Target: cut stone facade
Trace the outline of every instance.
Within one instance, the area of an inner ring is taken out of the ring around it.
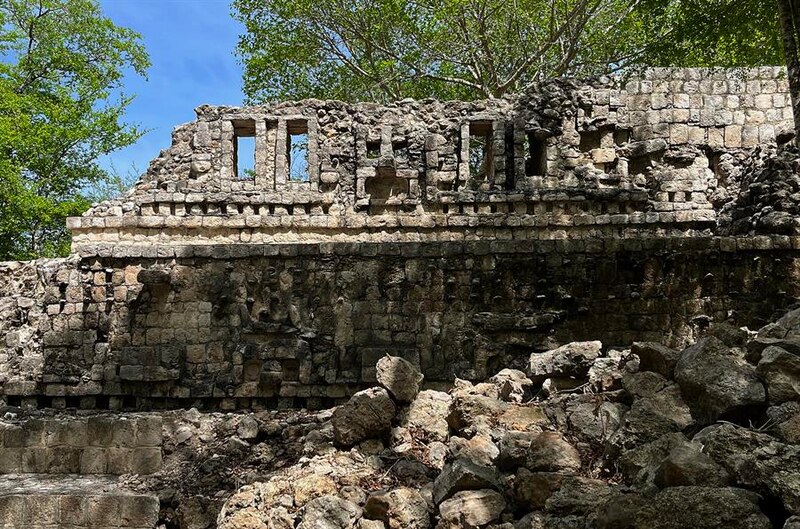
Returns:
[[[5,402],[35,407],[134,408],[193,406],[212,408],[319,406],[343,399],[374,379],[375,360],[389,352],[420,364],[428,384],[449,383],[455,377],[479,379],[503,367],[520,366],[531,352],[582,338],[625,347],[637,339],[684,345],[698,328],[713,319],[757,327],[800,298],[800,236],[719,237],[715,232],[718,212],[736,189],[736,159],[760,142],[774,142],[776,131],[791,128],[792,115],[785,74],[774,67],[732,72],[660,68],[636,80],[554,81],[523,95],[478,102],[405,101],[385,106],[314,100],[253,107],[199,107],[196,121],[176,128],[171,148],[162,152],[136,186],[121,199],[93,206],[83,217],[69,219],[74,254],[70,259],[0,265],[0,374]],[[256,144],[251,170],[241,170],[242,137]]]

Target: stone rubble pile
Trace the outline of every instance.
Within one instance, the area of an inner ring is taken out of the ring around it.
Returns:
[[[577,342],[531,356],[527,373],[506,368],[482,384],[457,379],[449,392],[421,388],[422,377],[413,365],[401,358],[385,357],[377,365],[379,386],[359,392],[337,410],[320,412],[318,427],[306,433],[304,456],[261,481],[242,487],[226,501],[217,519],[220,529],[314,528],[323,529],[680,529],[800,528],[800,312],[799,308],[754,333],[722,323],[711,326],[695,344],[680,352],[655,343],[635,343],[628,351],[606,350],[600,342]]]

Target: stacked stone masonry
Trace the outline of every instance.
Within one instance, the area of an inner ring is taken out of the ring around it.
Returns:
[[[0,474],[11,474],[26,473],[47,474],[118,475],[131,473],[140,474],[152,474],[160,468],[161,463],[162,425],[160,417],[95,415],[71,418],[36,418],[15,422],[0,422]]]
[[[199,107],[196,121],[174,129],[172,146],[157,157],[141,180],[122,198],[94,206],[83,217],[69,219],[74,251],[69,259],[0,264],[0,379],[6,404],[34,407],[102,409],[319,407],[342,400],[373,380],[376,359],[388,353],[405,357],[421,366],[429,385],[449,383],[455,377],[479,379],[504,367],[521,366],[530,353],[582,338],[625,347],[637,339],[685,345],[706,322],[729,320],[756,328],[800,298],[800,236],[721,237],[714,234],[718,211],[732,194],[731,153],[745,155],[758,143],[775,141],[776,133],[790,127],[792,115],[784,72],[774,67],[739,71],[658,68],[634,80],[553,81],[523,95],[478,102],[403,101],[385,106],[313,100],[252,107]],[[245,137],[256,143],[251,170],[240,168],[239,144]]]
[[[0,529],[152,529],[156,527],[159,511],[158,497],[138,494],[121,488],[111,480],[97,477],[80,477],[72,476],[67,479],[25,475],[4,476],[0,487]]]
[[[123,199],[94,207],[82,217],[69,220],[76,252],[94,254],[97,243],[113,243],[119,255],[139,255],[153,245],[307,242],[428,241],[586,237],[701,234],[715,224],[717,202],[726,198],[727,173],[719,158],[726,152],[775,141],[776,131],[791,128],[792,114],[785,71],[772,67],[744,70],[656,69],[636,80],[605,78],[584,84],[561,80],[546,83],[523,95],[476,102],[403,101],[385,106],[313,100],[252,107],[198,107],[196,121],[174,129],[172,146],[155,159],[146,175]],[[249,137],[256,145],[250,170],[239,169],[238,143]],[[291,151],[298,136],[308,143],[304,150]]]

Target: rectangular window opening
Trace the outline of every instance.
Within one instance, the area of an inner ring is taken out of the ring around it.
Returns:
[[[492,158],[492,126],[490,122],[472,122],[469,126],[469,164],[470,176],[479,179],[488,179],[493,161]]]
[[[407,141],[396,141],[392,143],[393,154],[395,159],[401,161],[408,161],[409,157],[409,149]]]
[[[380,157],[380,141],[367,141],[366,143],[367,159],[375,159]]]
[[[236,178],[240,180],[255,180],[255,120],[240,120],[233,122],[234,132],[233,153],[234,161],[233,165]]]
[[[531,132],[527,134],[525,161],[525,172],[526,176],[545,176],[547,172],[547,145],[546,138]]]
[[[307,121],[301,120],[287,122],[287,149],[288,171],[289,181],[296,182],[309,182],[308,154],[308,125]]]

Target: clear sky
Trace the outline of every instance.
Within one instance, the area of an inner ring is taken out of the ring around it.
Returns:
[[[137,95],[127,111],[127,119],[150,131],[135,144],[112,154],[101,162],[104,167],[110,168],[112,163],[118,172],[126,174],[134,163],[139,173],[145,171],[150,160],[156,157],[160,150],[169,147],[172,127],[194,119],[194,108],[202,104],[242,104],[241,67],[233,54],[242,26],[230,16],[230,0],[99,0],[105,15],[118,25],[131,28],[140,33],[151,58],[152,65],[145,80],[132,73],[125,77],[125,92]]]

